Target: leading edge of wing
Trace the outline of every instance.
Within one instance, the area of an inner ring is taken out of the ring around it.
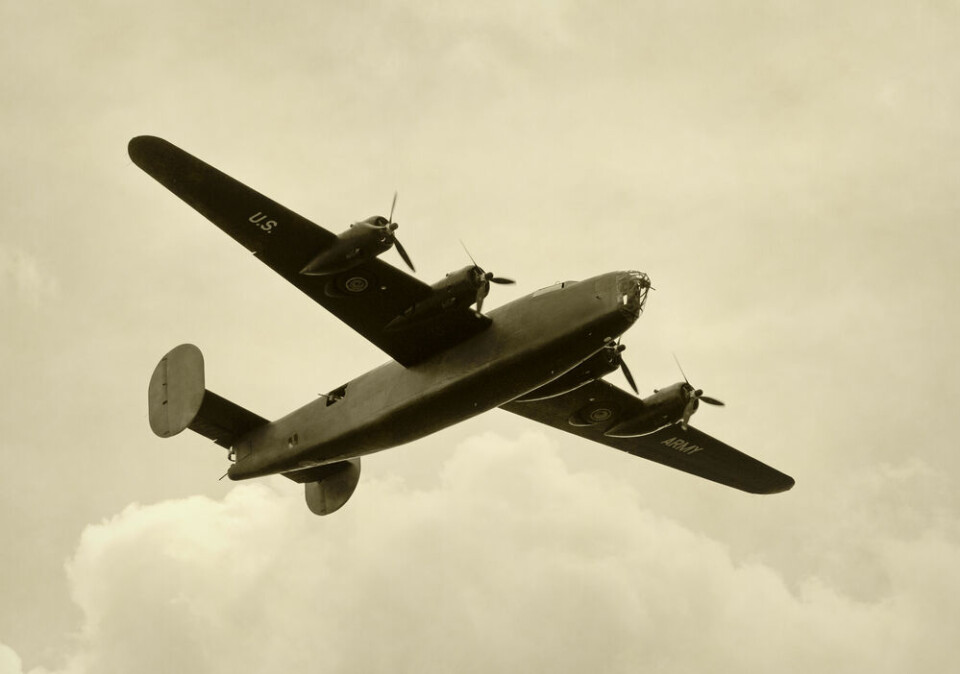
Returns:
[[[335,235],[203,161],[161,138],[150,136],[137,136],[128,143],[129,155],[136,165],[270,267],[313,299],[323,304],[323,283],[300,275],[299,271],[309,258],[335,241]]]
[[[162,138],[144,135],[130,139],[127,152],[135,164],[194,209],[285,276],[290,272],[283,263],[283,257],[306,257],[314,248],[328,245],[336,239],[335,235]],[[267,215],[273,223],[283,223],[282,237],[269,236],[282,232],[277,224],[268,229],[250,219],[258,214]],[[290,247],[291,242],[306,247],[306,251],[296,251]]]
[[[318,253],[337,239],[335,235],[165,140],[154,136],[138,136],[129,141],[128,152],[135,164],[239,243],[288,281],[401,364],[411,366],[485,329],[491,321],[471,311],[448,312],[434,320],[402,330],[385,330],[388,324],[416,303],[430,297],[433,292],[430,286],[383,261],[375,258],[340,273],[328,276],[305,275],[300,272]]]
[[[503,405],[502,409],[628,453],[746,492],[758,494],[772,494],[789,490],[796,484],[793,478],[742,452],[692,427],[685,430],[677,423],[649,435],[631,438],[605,437],[604,432],[643,406],[638,398],[602,380],[598,380],[555,398],[529,402],[513,402]],[[600,420],[589,425],[569,423],[573,418]]]

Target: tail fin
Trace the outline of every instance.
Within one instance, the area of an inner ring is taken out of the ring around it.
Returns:
[[[308,507],[314,514],[322,516],[335,512],[345,504],[352,495],[359,481],[362,460],[359,457],[299,471],[284,473],[284,476],[305,485],[305,496]]]
[[[230,448],[238,438],[253,428],[269,422],[265,419],[205,389],[204,361],[200,350],[192,344],[184,344],[176,347],[163,357],[153,372],[148,389],[149,419],[151,428],[159,437],[170,437],[188,428],[212,440],[223,447]]]

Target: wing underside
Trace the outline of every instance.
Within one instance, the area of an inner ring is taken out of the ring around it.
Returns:
[[[138,166],[250,251],[264,263],[400,363],[409,366],[468,338],[486,328],[491,320],[467,307],[446,311],[433,320],[418,323],[402,330],[385,330],[385,326],[413,305],[430,297],[433,291],[428,285],[379,259],[373,259],[341,273],[328,276],[310,276],[299,273],[316,255],[338,239],[335,235],[162,139],[149,136],[140,136],[130,141],[128,150],[131,158]]]
[[[767,494],[786,491],[794,485],[793,478],[692,427],[684,431],[680,425],[674,425],[645,436],[630,438],[616,438],[603,435],[605,431],[642,409],[642,402],[630,394],[602,380],[597,380],[561,396],[533,402],[513,402],[503,405],[502,409],[628,453],[716,482],[752,493]]]

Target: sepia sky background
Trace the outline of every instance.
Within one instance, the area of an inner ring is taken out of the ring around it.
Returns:
[[[0,321],[0,674],[282,671],[446,672],[531,671],[948,672],[960,657],[960,502],[955,485],[960,457],[952,426],[960,396],[957,221],[960,214],[960,6],[955,2],[494,2],[469,7],[437,2],[306,2],[22,3],[0,1]],[[795,490],[768,498],[747,495],[494,411],[410,445],[365,458],[360,485],[345,509],[326,519],[308,513],[300,486],[279,477],[238,484],[218,480],[228,466],[223,450],[193,433],[161,442],[147,425],[146,385],[157,360],[177,343],[195,342],[206,354],[208,388],[273,419],[383,362],[386,357],[278,277],[133,165],[125,144],[138,134],[160,135],[332,231],[388,208],[395,189],[400,238],[428,284],[467,263],[459,238],[483,267],[520,283],[491,290],[490,308],[555,282],[622,268],[648,272],[655,287],[644,315],[625,337],[626,356],[643,394],[681,379],[670,353],[676,352],[692,382],[728,405],[700,410],[693,424],[797,478]]]

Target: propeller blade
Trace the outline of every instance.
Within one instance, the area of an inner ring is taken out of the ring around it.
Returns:
[[[489,293],[490,289],[490,284],[481,278],[481,282],[477,289],[477,302],[476,300],[477,309],[476,307],[477,312],[481,312],[484,300]]]
[[[397,191],[395,191],[392,202],[390,211],[390,215],[387,223],[393,223],[393,216],[397,200],[398,195]]]
[[[696,411],[699,401],[712,405],[719,406],[725,406],[725,403],[717,399],[703,395],[703,389],[698,389],[694,390],[690,384],[675,353],[673,355],[674,359],[683,376],[686,383],[690,387],[689,398],[689,402],[685,410],[682,423],[686,429],[686,423],[692,413]]]
[[[620,343],[622,336],[615,342],[611,341],[607,343],[605,348],[610,350],[610,363],[619,367],[622,373],[635,394],[639,395],[639,391],[631,372],[622,356],[622,353],[626,347]]]
[[[681,426],[684,431],[687,431],[690,418],[696,410],[696,399],[692,399],[687,405],[684,410],[680,423]]]
[[[492,273],[484,271],[476,262],[469,250],[461,238],[460,243],[471,262],[480,275],[484,278],[485,281],[490,281],[499,284],[514,284],[517,282],[512,279],[501,277],[495,277]]]
[[[622,356],[619,356],[619,362],[620,368],[622,372],[628,383],[636,394],[639,395],[639,391],[634,379],[627,365]]]
[[[497,277],[491,272],[484,271],[476,262],[463,240],[461,238],[460,242],[465,252],[473,265],[474,281],[477,285],[476,312],[482,312],[483,300],[489,294],[490,282],[503,285],[515,284],[517,282],[512,279],[501,277]]]
[[[676,363],[677,364],[686,383],[689,384],[689,381],[683,370],[678,358],[677,357],[675,353],[672,354]]]
[[[478,313],[481,313],[485,297],[489,294],[489,284],[484,284],[478,287],[477,292],[476,309]]]
[[[471,261],[472,264],[478,269],[480,269],[462,239],[459,239],[461,245]]]
[[[406,252],[404,248],[398,239],[394,235],[393,239],[394,245],[397,251],[400,255],[406,264],[409,266],[411,270],[415,272],[415,268],[410,258]]]

